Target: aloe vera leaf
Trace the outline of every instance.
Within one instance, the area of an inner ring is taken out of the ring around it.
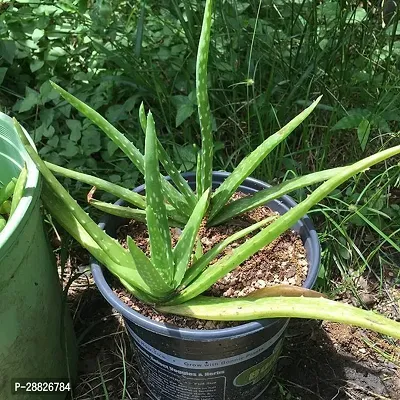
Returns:
[[[320,97],[277,132],[269,137],[252,152],[248,156],[244,158],[234,170],[218,188],[214,191],[211,201],[210,217],[211,221],[214,217],[228,201],[239,186],[258,166],[271,151],[284,140],[310,115],[317,105],[322,97],[321,95]]]
[[[118,185],[109,182],[100,178],[89,175],[64,168],[48,162],[44,163],[51,171],[64,177],[71,178],[95,187],[108,193],[112,194],[121,199],[140,208],[145,209],[146,205],[145,197],[137,193]],[[171,221],[176,221],[179,226],[186,223],[187,218],[181,215],[174,207],[169,204],[166,204],[168,215]],[[117,215],[110,212],[110,214]]]
[[[7,200],[3,202],[0,207],[0,214],[8,214],[9,216],[11,209],[11,201]]]
[[[140,222],[146,222],[146,210],[135,209],[130,207],[121,206],[93,199],[92,198],[89,202],[90,205],[103,212],[119,217],[133,219]]]
[[[190,207],[190,210],[193,210],[196,205],[196,197],[193,192],[187,181],[184,179],[165,149],[159,140],[157,138],[158,154],[159,160],[164,167],[166,172],[170,177],[172,181],[183,195],[185,196],[187,202]],[[145,134],[147,124],[143,102],[139,109],[139,117],[142,129]]]
[[[142,130],[144,134],[146,133],[147,125],[147,119],[143,102],[141,102],[141,104],[139,108],[139,119],[141,127]]]
[[[196,240],[195,248],[193,258],[193,262],[195,262],[199,260],[203,255],[203,249],[201,239],[198,237]]]
[[[301,297],[299,296],[318,298],[327,296],[317,291],[312,290],[307,288],[297,286],[280,284],[282,285],[277,285],[271,286],[256,290],[247,295],[246,298],[255,298],[276,297],[280,296],[287,297]]]
[[[174,282],[176,287],[178,287],[182,280],[188,267],[189,261],[193,252],[193,248],[196,240],[201,223],[206,213],[210,194],[210,188],[203,193],[203,194],[199,200],[182,232],[176,245],[173,251],[175,268]]]
[[[280,184],[260,191],[251,196],[241,198],[225,205],[215,217],[209,223],[210,226],[218,225],[234,217],[254,209],[265,204],[270,201],[278,198],[295,190],[317,183],[324,181],[332,177],[341,172],[344,167],[335,168],[313,173],[303,176],[294,178]]]
[[[190,207],[190,210],[193,210],[196,204],[196,197],[193,191],[186,180],[185,180],[164,148],[161,143],[157,139],[158,145],[158,154],[160,162],[164,166],[165,170],[181,193],[185,196],[186,200]]]
[[[400,153],[400,146],[396,146],[373,155],[344,168],[341,172],[328,180],[313,191],[307,198],[284,214],[266,228],[240,246],[233,250],[232,254],[224,257],[209,267],[193,282],[186,288],[173,300],[174,304],[185,302],[201,294],[216,282],[262,248],[270,243],[295,224],[301,218],[307,213],[309,209],[327,196],[330,192],[354,175],[369,168],[369,167],[395,155]]]
[[[159,300],[149,295],[137,288],[127,281],[125,279],[118,277],[123,286],[127,289],[128,292],[132,294],[138,299],[145,303],[150,304],[156,304]]]
[[[147,204],[146,211],[146,216],[149,235],[151,254],[151,260],[154,265],[168,284],[172,284],[174,272],[174,265],[170,234],[169,229],[166,208],[164,204],[161,188],[161,177],[159,172],[159,168],[156,136],[154,119],[150,111],[147,118],[147,123],[145,143],[145,170],[146,200]]]
[[[108,214],[120,217],[125,218],[133,219],[140,222],[146,223],[146,210],[135,209],[130,207],[122,206],[100,201],[95,199],[91,199],[88,203],[97,209]],[[174,227],[179,227],[184,226],[185,222],[183,221],[176,221],[170,217],[168,220],[169,226]]]
[[[196,93],[201,134],[202,145],[201,152],[201,161],[200,180],[197,184],[197,194],[199,198],[204,191],[211,187],[212,177],[213,147],[213,141],[211,115],[207,87],[207,69],[212,19],[212,14],[213,0],[207,0],[206,3],[204,13],[201,33],[198,48],[196,63]]]
[[[114,240],[98,227],[98,226],[77,203],[70,195],[67,191],[57,180],[30,144],[18,122],[14,118],[14,123],[20,139],[29,155],[41,173],[47,183],[63,202],[65,206],[70,212],[85,229],[93,239],[108,256],[111,259],[116,263],[121,265],[128,264],[130,255]]]
[[[181,285],[182,289],[187,286],[208,267],[209,263],[219,254],[230,244],[242,238],[256,230],[261,228],[268,224],[272,221],[278,217],[272,216],[263,220],[241,230],[233,234],[224,240],[218,243],[201,257],[193,263],[193,265],[187,270]]]
[[[14,191],[12,196],[10,214],[9,212],[10,217],[12,216],[16,209],[19,203],[23,197],[27,180],[28,171],[27,168],[26,164],[25,164],[20,173],[16,183],[15,186]]]
[[[50,81],[53,88],[55,90],[69,103],[102,130],[127,156],[142,174],[144,171],[144,158],[140,151],[120,132],[102,116],[97,112],[80,100],[62,88],[54,82]]]
[[[7,222],[5,218],[4,217],[0,215],[0,233],[5,227]]]
[[[387,318],[372,311],[367,311],[345,304],[322,298],[296,297],[239,298],[235,299],[199,296],[185,303],[174,306],[161,306],[156,309],[164,313],[171,313],[201,319],[231,321],[246,321],[267,318],[302,318],[324,320],[352,325],[371,330],[396,338],[400,340],[400,323]]]
[[[120,132],[102,116],[83,102],[78,99],[53,82],[50,82],[52,86],[61,96],[102,130],[126,155],[138,169],[144,175],[144,157],[138,149]],[[183,195],[166,180],[162,179],[161,184],[163,188],[163,191],[170,204],[183,212],[188,206]],[[190,211],[185,214],[188,216]]]
[[[134,289],[130,291],[141,300],[148,302],[149,298],[152,294],[152,290],[148,285],[139,275],[131,261],[131,257],[129,253],[121,247],[121,250],[125,251],[129,259],[129,264],[121,264],[115,263],[91,236],[83,225],[79,223],[69,208],[65,205],[65,201],[59,197],[47,183],[43,185],[41,198],[46,208],[63,228],[79,243],[90,252],[90,254],[98,260],[102,264],[106,266],[108,270],[122,280],[129,282]]]
[[[139,274],[146,283],[157,293],[162,293],[166,296],[170,294],[173,289],[164,278],[160,272],[160,269],[155,267],[149,259],[143,252],[136,244],[132,238],[128,235],[127,240],[128,247],[134,263]]]
[[[202,193],[204,192],[202,182],[202,168],[201,164],[202,160],[201,153],[202,152],[198,151],[196,159],[197,159],[196,168],[196,189],[198,195],[198,193]]]
[[[118,185],[112,183],[100,178],[87,174],[82,173],[58,166],[49,162],[45,162],[45,165],[54,173],[60,175],[64,177],[70,178],[89,185],[94,186],[98,189],[102,190],[115,196],[120,199],[122,199],[129,203],[134,205],[140,208],[145,209],[146,205],[145,197],[137,193]]]
[[[0,204],[2,204],[11,197],[14,191],[15,186],[17,181],[17,178],[13,177],[7,184],[0,189]]]

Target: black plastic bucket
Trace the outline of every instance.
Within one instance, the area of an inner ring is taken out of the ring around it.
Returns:
[[[159,323],[141,315],[129,307],[116,296],[107,282],[108,276],[94,260],[92,264],[92,273],[97,286],[105,298],[124,318],[127,329],[136,347],[142,376],[152,398],[158,400],[256,400],[266,389],[273,375],[281,350],[288,319],[264,319],[225,329],[205,330],[182,329],[167,324]],[[309,216],[305,216],[292,228],[300,234],[305,247],[309,264],[309,272],[303,287],[312,288],[317,277],[320,263],[320,249],[318,237]],[[112,236],[116,236],[116,229],[128,221],[121,218],[107,216],[100,225]],[[246,193],[253,193],[270,186],[258,180],[247,178],[238,189]],[[284,196],[278,200],[267,203],[271,209],[283,213],[296,204],[289,196]],[[216,171],[213,175],[213,187],[219,186],[229,174]],[[183,174],[192,186],[195,182],[195,174]],[[144,185],[134,189],[138,192],[144,192]]]

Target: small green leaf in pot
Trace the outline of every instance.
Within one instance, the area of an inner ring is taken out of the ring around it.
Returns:
[[[12,195],[14,191],[17,180],[17,178],[13,177],[10,182],[6,183],[8,184],[4,186],[0,189],[0,204],[9,199]]]
[[[10,217],[12,216],[16,209],[24,194],[25,188],[26,185],[28,172],[26,164],[25,164],[21,171],[16,183],[13,194],[12,199],[10,213]]]
[[[7,200],[3,202],[0,207],[0,214],[7,215],[9,215],[11,210],[11,201],[9,200]]]
[[[5,227],[7,222],[5,218],[4,217],[0,215],[0,233]]]
[[[253,195],[244,197],[231,202],[225,205],[220,211],[209,223],[210,226],[218,225],[234,217],[254,209],[295,190],[309,186],[326,180],[338,174],[345,167],[339,167],[313,173],[303,176],[297,177],[281,183],[281,184],[265,189],[259,191]]]

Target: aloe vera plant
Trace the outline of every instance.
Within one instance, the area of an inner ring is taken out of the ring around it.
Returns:
[[[400,146],[390,148],[347,166],[314,173],[293,179],[245,198],[229,202],[232,195],[273,149],[288,137],[310,114],[318,104],[319,98],[276,133],[268,138],[241,162],[229,177],[213,193],[211,185],[213,152],[211,115],[207,92],[207,63],[212,21],[212,0],[207,0],[205,10],[197,58],[196,87],[202,146],[198,156],[195,192],[182,177],[156,136],[155,122],[150,111],[146,116],[143,104],[139,111],[139,121],[145,136],[145,151],[144,155],[120,132],[93,109],[54,83],[52,84],[62,97],[100,128],[126,155],[144,176],[146,186],[145,195],[137,194],[99,178],[69,170],[44,162],[30,145],[19,124],[15,124],[26,149],[45,179],[45,185],[42,197],[46,207],[69,233],[96,258],[108,268],[135,297],[154,306],[160,311],[206,319],[227,320],[250,320],[259,318],[288,317],[326,319],[355,325],[400,338],[400,324],[371,311],[367,311],[322,298],[315,298],[315,291],[309,298],[306,290],[276,288],[272,291],[264,289],[246,298],[225,299],[203,296],[204,292],[220,279],[258,251],[269,244],[292,226],[314,206],[345,181],[376,164],[400,153]],[[101,202],[89,195],[89,203],[105,212],[147,222],[151,253],[148,258],[131,237],[127,237],[128,249],[124,248],[98,227],[56,179],[53,173],[79,180],[124,199],[128,205],[122,206]],[[219,224],[299,188],[324,182],[303,201],[283,215],[261,221],[236,233],[204,254],[199,247],[198,234],[202,222],[212,225]],[[215,263],[211,263],[230,243],[253,232],[253,236]],[[175,246],[171,245],[170,226],[181,227],[181,234]],[[160,163],[170,175],[171,181],[166,180],[160,173]]]

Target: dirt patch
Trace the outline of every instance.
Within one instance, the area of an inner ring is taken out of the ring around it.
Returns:
[[[334,323],[302,320],[291,320],[275,377],[261,400],[400,400],[400,342],[375,333]],[[120,316],[105,300],[96,288],[90,275],[77,275],[77,271],[84,269],[87,258],[83,256],[78,248],[78,253],[69,251],[72,257],[67,259],[65,274],[66,281],[75,276],[68,292],[68,298],[74,320],[75,329],[79,342],[78,381],[73,389],[74,400],[92,400],[121,399],[142,400],[149,399],[140,377],[134,348]],[[398,297],[400,293],[399,283],[394,283],[392,274],[388,274],[390,281],[384,283],[381,289],[385,291],[395,289]],[[374,296],[378,299],[373,308],[381,308],[380,300],[382,296],[375,291]],[[368,278],[368,291],[376,286],[373,278]],[[350,301],[345,297],[346,292],[342,294],[346,303]],[[366,290],[367,286],[363,284],[360,290]],[[384,299],[381,303],[386,304],[388,299]]]
[[[256,290],[278,284],[285,284],[301,286],[305,280],[308,272],[308,264],[305,250],[299,235],[292,231],[288,231],[252,256],[231,272],[214,284],[205,294],[218,297],[243,297]],[[212,329],[223,328],[237,325],[238,322],[209,321],[172,315],[165,315],[157,312],[154,308],[139,301],[126,291],[116,279],[112,283],[115,292],[121,300],[143,315],[156,321],[170,324],[181,327],[195,329]],[[270,217],[275,217],[279,215],[266,206],[262,206],[223,225],[208,228],[204,222],[199,232],[203,254],[233,234],[255,223]],[[118,240],[126,247],[126,236],[131,236],[139,247],[149,256],[150,250],[148,233],[145,224],[131,220],[128,225],[121,227],[118,233]],[[241,244],[258,232],[257,231],[232,243],[218,256],[210,264],[215,263],[223,257],[230,254]],[[171,228],[170,232],[172,244],[175,245],[179,238],[177,231]]]
[[[319,323],[315,321],[306,321],[292,320],[289,328],[285,345],[276,375],[276,379],[268,390],[265,399],[329,400],[396,400],[400,398],[399,373],[399,366],[377,352],[377,343],[385,341],[380,335],[360,329],[329,322]],[[374,349],[365,344],[365,338],[375,345]]]

